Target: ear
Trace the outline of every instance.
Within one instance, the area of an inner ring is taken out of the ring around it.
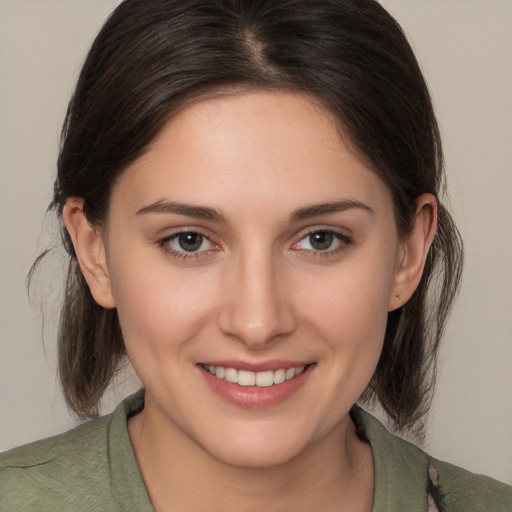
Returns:
[[[389,302],[388,311],[393,311],[406,303],[415,291],[421,279],[426,259],[437,229],[437,203],[435,197],[431,194],[423,194],[416,200],[416,210],[411,231],[404,238],[399,247],[396,268]]]
[[[63,210],[63,219],[72,241],[80,267],[92,294],[97,303],[106,308],[114,308],[115,305],[107,263],[106,250],[101,230],[90,224],[83,211],[83,199],[76,197],[72,197],[67,200]]]

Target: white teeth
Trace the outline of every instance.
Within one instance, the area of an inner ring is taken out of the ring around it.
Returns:
[[[210,374],[215,376],[220,379],[224,379],[229,382],[238,384],[241,386],[247,386],[268,387],[282,383],[302,374],[305,370],[306,366],[294,367],[286,369],[282,368],[274,371],[270,370],[258,372],[253,372],[245,370],[239,370],[232,368],[225,368],[220,366],[206,365],[204,367]]]
[[[238,373],[238,384],[242,386],[254,386],[255,384],[255,380],[256,376],[254,372],[247,371],[243,370],[239,370]]]
[[[286,380],[285,376],[286,372],[285,369],[280,369],[276,371],[275,371],[273,376],[273,380],[274,384],[279,384],[285,381]]]
[[[256,373],[255,382],[256,385],[262,387],[268,387],[273,385],[274,384],[273,375],[274,371],[263,371],[265,372],[260,372]]]
[[[232,383],[237,383],[238,381],[238,371],[235,369],[231,368],[227,368],[225,371],[225,380]]]

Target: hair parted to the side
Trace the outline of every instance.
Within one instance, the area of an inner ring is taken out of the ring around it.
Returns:
[[[438,230],[430,251],[421,284],[409,302],[389,316],[383,351],[374,376],[362,399],[378,399],[398,430],[417,427],[428,408],[435,378],[436,354],[445,322],[459,285],[462,262],[462,246],[458,232],[442,201],[444,177],[441,141],[428,90],[412,50],[397,22],[375,0],[125,0],[115,9],[94,42],[83,67],[64,124],[52,207],[61,219],[65,200],[73,195],[84,199],[84,211],[90,223],[101,228],[107,218],[111,190],[121,172],[141,155],[173,114],[195,99],[234,88],[298,91],[316,99],[336,117],[343,133],[357,153],[382,178],[392,192],[398,231],[403,236],[408,232],[415,209],[415,200],[423,193],[435,194],[439,205]],[[69,407],[82,418],[97,415],[99,401],[124,355],[124,345],[116,311],[104,309],[95,303],[82,276],[69,236],[62,225],[64,245],[69,255],[69,270],[59,330],[60,379]]]

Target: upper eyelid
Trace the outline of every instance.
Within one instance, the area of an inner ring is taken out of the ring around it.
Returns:
[[[291,249],[299,253],[311,253],[315,255],[325,255],[323,256],[333,255],[345,249],[353,243],[353,238],[344,234],[337,230],[332,228],[328,229],[322,228],[312,229],[304,233],[291,244]],[[319,232],[333,233],[338,242],[335,248],[329,248],[324,250],[304,249],[295,247],[309,236]]]
[[[327,226],[315,226],[302,229],[299,233],[293,236],[291,244],[293,245],[297,243],[312,234],[319,232],[329,232],[346,241],[351,242],[353,237],[347,228]],[[161,243],[171,240],[183,233],[196,233],[206,238],[213,244],[221,248],[223,244],[217,240],[218,237],[214,236],[207,230],[197,226],[184,226],[172,230],[172,232],[158,238],[158,242]]]
[[[156,241],[158,245],[162,246],[167,243],[169,243],[181,234],[187,233],[191,233],[199,235],[206,239],[213,245],[219,247],[220,245],[218,242],[214,241],[210,235],[197,228],[189,228],[191,229],[183,228],[179,228],[179,229],[163,236],[158,237]],[[203,250],[198,252],[204,252]]]
[[[301,231],[301,233],[298,237],[298,240],[301,240],[306,237],[312,234],[320,232],[329,232],[346,239],[352,239],[352,234],[347,232],[348,230],[340,228],[328,227],[312,227],[314,228],[309,228],[305,230]]]
[[[181,234],[186,233],[194,233],[202,236],[206,238],[214,243],[212,239],[212,235],[204,229],[195,226],[193,227],[183,227],[177,228],[170,230],[164,230],[168,232],[166,234],[158,237],[160,241],[169,240]]]
[[[176,260],[180,260],[184,262],[189,261],[189,262],[200,261],[211,256],[212,252],[216,252],[220,246],[216,242],[212,241],[210,237],[202,233],[196,229],[181,229],[164,237],[160,237],[157,241],[158,247],[166,254]],[[197,234],[208,240],[209,244],[212,246],[204,250],[191,251],[181,250],[172,246],[172,243],[176,237],[184,233],[192,233]]]

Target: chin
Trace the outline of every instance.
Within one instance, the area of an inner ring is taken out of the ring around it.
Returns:
[[[238,448],[234,444],[227,450],[217,450],[214,452],[210,452],[210,455],[220,462],[226,465],[238,468],[255,469],[263,469],[275,467],[285,464],[289,462],[301,453],[300,449],[293,449],[281,448],[278,450],[269,449],[268,447],[253,447],[249,448],[245,447]]]
[[[241,468],[268,468],[285,464],[303,453],[310,443],[305,439],[304,432],[297,432],[295,436],[289,429],[279,429],[271,427],[258,431],[254,428],[249,428],[239,433],[227,432],[223,435],[202,443],[202,448],[213,458],[226,465]]]

